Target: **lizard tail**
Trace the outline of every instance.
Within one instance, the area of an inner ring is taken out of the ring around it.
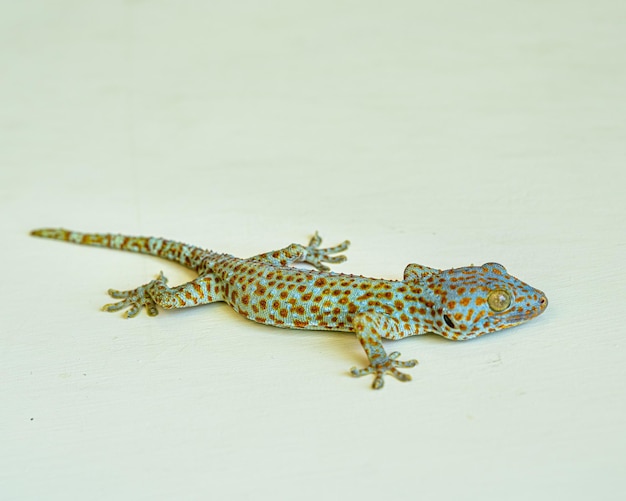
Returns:
[[[116,249],[152,255],[173,261],[195,270],[207,255],[208,251],[194,246],[161,238],[128,236],[117,234],[82,233],[59,228],[47,228],[30,231],[32,236],[61,240],[78,244]]]

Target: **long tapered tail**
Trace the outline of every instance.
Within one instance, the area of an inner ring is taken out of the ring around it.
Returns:
[[[109,248],[152,255],[176,262],[194,270],[198,268],[202,260],[206,258],[211,252],[198,247],[161,238],[134,236],[115,234],[81,233],[60,228],[46,228],[30,231],[32,236],[66,241],[77,244]]]

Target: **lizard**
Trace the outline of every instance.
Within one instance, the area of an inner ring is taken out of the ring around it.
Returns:
[[[223,301],[246,318],[262,324],[285,328],[353,332],[365,351],[369,364],[362,369],[352,368],[349,373],[356,377],[374,375],[373,389],[383,388],[385,375],[389,374],[400,381],[409,381],[412,377],[399,369],[415,367],[417,360],[401,361],[397,350],[388,355],[381,340],[397,340],[416,335],[434,333],[451,340],[466,340],[518,325],[543,313],[549,303],[545,294],[511,275],[501,264],[495,263],[442,270],[412,263],[405,268],[402,280],[389,280],[332,272],[328,265],[345,261],[349,240],[330,248],[320,248],[322,240],[317,231],[306,246],[294,243],[282,249],[259,254],[249,258],[241,258],[162,238],[128,236],[116,234],[84,233],[58,228],[32,230],[31,235],[86,245],[104,247],[152,255],[178,263],[198,273],[198,278],[171,288],[162,272],[153,280],[134,289],[124,291],[109,289],[108,294],[119,302],[104,305],[103,310],[110,312],[125,310],[126,318],[134,318],[143,308],[150,317],[158,314],[157,306],[166,309],[183,308]],[[311,268],[293,267],[301,262]]]

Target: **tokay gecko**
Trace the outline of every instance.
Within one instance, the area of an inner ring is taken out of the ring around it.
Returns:
[[[157,306],[167,309],[188,307],[220,301],[228,303],[234,310],[250,320],[269,325],[287,328],[354,332],[369,359],[369,365],[363,369],[351,368],[352,376],[374,375],[373,389],[383,388],[385,374],[389,374],[401,381],[409,381],[411,377],[398,369],[415,367],[417,360],[400,361],[398,352],[387,354],[381,340],[395,340],[431,332],[453,340],[465,340],[517,325],[539,315],[546,309],[548,302],[545,294],[510,275],[502,265],[495,263],[445,270],[440,270],[416,264],[408,264],[402,281],[377,279],[331,272],[325,263],[339,263],[347,258],[339,254],[348,248],[348,240],[334,247],[320,249],[321,239],[317,232],[307,246],[297,244],[244,259],[161,238],[138,237],[110,234],[88,234],[59,229],[37,229],[31,235],[87,245],[105,247],[153,255],[179,263],[197,272],[199,278],[171,288],[162,273],[154,280],[130,291],[108,290],[109,295],[120,301],[103,306],[104,311],[113,312],[127,308],[126,317],[133,318],[144,308],[150,317],[158,314]],[[292,267],[297,263],[307,263],[317,270]]]

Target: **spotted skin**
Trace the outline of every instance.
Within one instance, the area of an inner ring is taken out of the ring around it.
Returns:
[[[109,290],[109,295],[120,301],[103,306],[104,311],[114,312],[126,309],[126,317],[134,317],[144,308],[150,317],[158,314],[158,306],[165,309],[182,308],[223,301],[243,316],[258,323],[287,328],[354,332],[370,362],[364,369],[351,368],[352,376],[374,375],[373,389],[383,388],[385,373],[407,382],[411,377],[397,369],[415,367],[417,360],[400,361],[398,352],[386,353],[381,339],[395,340],[431,332],[452,340],[465,340],[517,325],[541,314],[547,308],[547,298],[543,293],[508,274],[502,265],[494,263],[455,269],[440,270],[416,264],[408,264],[402,281],[385,280],[331,272],[327,265],[345,261],[345,256],[338,254],[348,249],[349,241],[330,248],[321,248],[321,239],[316,233],[307,246],[292,244],[285,248],[243,259],[160,238],[80,233],[62,229],[41,229],[31,232],[34,236],[63,240],[79,244],[106,247],[158,256],[181,264],[197,272],[199,278],[171,288],[162,273],[154,280],[130,291]],[[297,262],[312,265],[316,270],[293,267]]]

